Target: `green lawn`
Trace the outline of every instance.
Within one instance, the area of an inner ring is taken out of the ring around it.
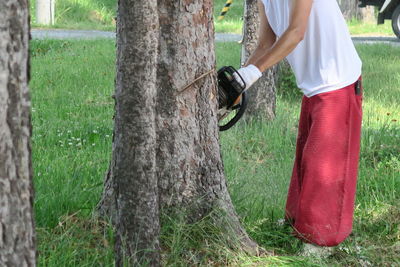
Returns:
[[[385,20],[385,24],[379,25],[377,23],[367,22],[369,23],[364,23],[357,21],[352,21],[348,22],[348,26],[351,34],[353,35],[360,36],[390,36],[395,37],[395,35],[393,32],[390,20]]]
[[[251,258],[230,251],[220,243],[217,251],[211,251],[209,242],[214,238],[206,236],[207,242],[193,245],[193,232],[208,234],[209,225],[204,222],[189,227],[172,221],[163,228],[163,241],[166,247],[165,262],[175,266],[199,265],[217,261],[223,265],[228,262],[232,265],[271,264],[289,266],[308,266],[312,263],[328,266],[355,266],[368,262],[375,266],[387,266],[400,264],[398,257],[400,240],[400,107],[400,49],[384,45],[357,46],[364,63],[364,85],[365,89],[363,135],[354,234],[340,246],[334,257],[322,262],[316,259],[306,259],[295,256],[301,247],[299,242],[290,236],[290,229],[276,224],[282,218],[285,199],[293,161],[300,96],[293,84],[291,77],[283,77],[279,91],[276,120],[271,122],[255,121],[247,125],[241,124],[229,131],[221,134],[222,152],[232,198],[247,230],[254,239],[268,250],[275,251],[278,257]],[[89,41],[31,41],[32,67],[32,79],[30,84],[33,104],[33,164],[35,176],[35,212],[39,246],[39,266],[113,266],[112,232],[105,222],[99,222],[92,215],[100,196],[103,178],[110,158],[112,131],[115,43],[110,40]],[[218,65],[239,65],[240,46],[235,43],[217,43]],[[201,248],[197,250],[186,249],[192,245]]]
[[[116,0],[57,0],[55,6],[55,25],[51,28],[76,29],[83,29],[98,30],[115,31],[115,21],[117,2]],[[36,0],[32,0],[30,3],[31,23],[34,28],[40,28],[44,27],[46,28],[49,26],[38,25],[36,22]]]
[[[215,28],[216,32],[230,33],[234,33],[241,34],[242,32],[243,18],[242,20],[243,14],[243,6],[244,0],[233,0],[230,9],[225,16],[223,20],[218,20],[219,15],[226,1],[227,0],[214,0],[214,10]]]

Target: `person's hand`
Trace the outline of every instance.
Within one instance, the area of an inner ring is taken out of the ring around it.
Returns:
[[[254,65],[248,65],[248,66],[240,68],[238,71],[238,72],[243,79],[246,85],[246,86],[245,90],[249,89],[262,75],[262,74],[258,68]],[[235,72],[234,76],[236,80],[237,81],[243,86],[244,86],[242,80]]]

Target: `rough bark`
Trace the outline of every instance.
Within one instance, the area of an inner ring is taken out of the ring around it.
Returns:
[[[360,1],[356,0],[337,0],[344,16],[346,20],[357,19],[357,20],[368,21],[373,21],[375,17],[374,12],[374,7],[358,8],[359,2]]]
[[[133,175],[144,168],[134,164],[133,155],[137,157],[136,161],[146,159],[146,163],[155,159],[156,169],[153,185],[158,186],[159,207],[165,212],[171,209],[189,212],[188,221],[198,221],[215,209],[220,210],[220,214],[226,224],[221,223],[221,227],[225,227],[231,231],[227,233],[240,242],[243,248],[251,252],[256,252],[257,245],[248,237],[235,212],[227,189],[220,152],[217,119],[217,110],[214,41],[214,32],[212,16],[212,0],[188,1],[158,0],[158,10],[160,30],[159,35],[157,69],[156,121],[155,126],[149,133],[138,132],[137,126],[128,127],[127,123],[134,121],[140,116],[140,123],[148,119],[150,113],[137,114],[135,107],[143,107],[143,105],[135,104],[130,105],[130,110],[119,122],[132,133],[126,133],[130,138],[117,140],[122,127],[117,127],[118,113],[118,95],[116,95],[117,103],[113,158],[118,154],[116,143],[125,148],[139,143],[133,141],[132,134],[143,138],[142,142],[151,143],[151,147],[146,149],[146,156],[137,152],[139,145],[134,149],[127,149],[123,157],[127,163],[120,166],[120,172]],[[120,202],[116,203],[114,195],[126,194],[126,201],[132,193],[127,190],[116,192],[114,184],[118,162],[113,159],[106,181],[105,189],[100,206],[101,213],[117,220],[120,215]],[[141,82],[142,77],[135,80],[130,79],[125,85],[130,87]],[[125,99],[143,97],[137,95],[133,90],[125,94]],[[147,179],[153,181],[153,165],[147,169]],[[192,84],[196,78],[207,72],[211,74]],[[129,59],[125,57],[125,68],[131,69]],[[156,133],[156,145],[154,149],[153,129]],[[121,21],[117,24],[126,28],[126,21]],[[141,209],[150,209],[150,213],[155,213],[149,205]],[[142,95],[148,95],[148,85]],[[130,221],[133,225],[135,217],[131,217]],[[144,98],[137,100],[141,103],[145,102]],[[142,38],[137,33],[134,38]],[[130,18],[137,18],[132,13]],[[181,90],[191,84],[185,91]],[[132,48],[138,44],[130,44]],[[137,200],[133,198],[132,205]],[[131,19],[136,24],[140,23]]]
[[[151,266],[158,266],[160,262],[158,237],[159,233],[159,208],[157,190],[157,181],[155,165],[156,134],[155,123],[156,73],[156,66],[159,28],[156,0],[120,0],[118,5],[117,34],[117,69],[115,99],[115,110],[113,146],[111,165],[106,178],[106,187],[100,208],[103,214],[113,215],[116,232],[116,266],[149,264]]]
[[[29,72],[28,49],[29,30],[28,15],[28,2],[23,0],[8,0],[0,2],[0,266],[35,266],[36,262],[34,228],[32,205],[33,201],[31,154],[31,148],[30,144],[31,130],[30,109],[31,105],[28,87]]]
[[[246,113],[247,117],[250,118],[256,116],[270,120],[275,118],[276,100],[276,74],[277,76],[276,65],[263,73],[263,75],[248,92],[249,101]],[[260,23],[257,2],[257,0],[246,0],[244,3],[245,6],[244,11],[244,25],[243,30],[242,53],[241,63],[244,64],[256,47],[258,42],[259,27]]]
[[[157,127],[158,140],[157,159],[157,173],[159,178],[160,200],[163,206],[178,206],[182,204],[192,204],[204,196],[203,202],[208,203],[215,198],[223,178],[223,169],[219,154],[218,135],[218,129],[215,118],[216,106],[215,77],[211,75],[205,77],[183,92],[179,93],[186,85],[201,75],[215,68],[215,62],[213,38],[214,34],[211,18],[211,1],[186,1],[158,0],[161,30],[159,51],[158,76]],[[199,218],[206,214],[210,207],[204,207],[204,211],[199,211]]]
[[[220,152],[217,119],[216,79],[215,75],[208,75],[201,80],[192,84],[187,90],[180,92],[184,87],[203,74],[215,69],[214,32],[212,13],[213,0],[189,1],[158,0],[158,7],[161,27],[158,70],[157,133],[157,174],[159,181],[159,190],[160,204],[162,208],[175,207],[186,207],[191,209],[190,218],[195,221],[202,218],[214,209],[222,210],[227,219],[235,237],[241,241],[244,248],[251,250],[256,248],[256,244],[250,240],[241,225],[235,212],[227,189]]]
[[[216,83],[214,75],[207,76],[183,92],[179,92],[186,85],[201,75],[215,68],[214,39],[212,20],[212,1],[185,1],[159,0],[160,24],[165,25],[161,30],[160,45],[159,49],[160,53],[158,72],[159,77],[158,84],[159,89],[157,106],[158,160],[157,172],[160,179],[159,184],[160,200],[163,207],[178,206],[191,206],[196,211],[193,215],[195,220],[201,218],[211,211],[216,199],[223,199],[226,195],[226,189],[218,141],[218,129],[216,121]]]

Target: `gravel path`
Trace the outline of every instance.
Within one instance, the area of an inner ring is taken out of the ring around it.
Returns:
[[[90,30],[72,30],[50,29],[31,29],[32,39],[87,39],[110,38],[115,38],[115,33],[113,32]],[[371,44],[379,43],[390,44],[396,46],[400,46],[400,40],[395,37],[357,37],[352,37],[354,43]],[[241,40],[241,34],[216,33],[216,42],[233,42]]]

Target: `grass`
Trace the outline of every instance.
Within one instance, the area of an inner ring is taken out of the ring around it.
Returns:
[[[55,24],[49,28],[77,29],[87,29],[96,30],[115,31],[115,20],[117,4],[117,0],[57,0],[55,5]],[[50,26],[39,25],[36,20],[36,0],[32,0],[30,3],[30,9],[32,26],[36,28],[48,28]]]
[[[55,25],[51,26],[50,28],[80,29],[115,31],[115,21],[117,2],[114,0],[58,0],[56,4]],[[224,0],[214,0],[214,8],[215,30],[220,33],[231,33],[242,34],[243,10],[244,0],[234,0],[230,9],[223,20],[217,19],[226,1]],[[354,20],[347,22],[352,35],[365,36],[394,36],[391,26],[391,21],[387,20],[384,25],[378,25],[373,22],[364,23]],[[30,6],[32,26],[36,28],[49,28],[48,26],[40,25],[36,23],[36,13],[35,0],[31,0]]]
[[[214,12],[215,28],[216,32],[227,33],[232,33],[241,34],[242,32],[243,18],[242,20],[243,15],[243,11],[244,1],[242,0],[234,0],[231,5],[230,9],[222,20],[218,20],[219,15],[226,1],[227,0],[214,0]]]
[[[295,145],[300,95],[293,85],[293,76],[282,77],[279,91],[276,121],[254,121],[246,125],[242,123],[221,135],[221,145],[228,184],[235,207],[249,233],[257,242],[268,250],[277,253],[276,257],[250,257],[230,250],[220,231],[208,223],[207,218],[193,225],[185,225],[177,218],[166,218],[162,233],[162,241],[166,248],[162,260],[172,266],[206,265],[257,266],[275,265],[282,266],[366,266],[391,266],[400,264],[398,257],[400,240],[400,123],[400,111],[398,103],[400,96],[400,48],[383,45],[365,45],[357,47],[364,63],[364,85],[365,89],[363,133],[359,180],[354,225],[354,234],[340,246],[334,256],[324,261],[295,256],[301,247],[300,242],[290,236],[290,229],[277,223],[282,217],[288,183],[291,171]],[[32,79],[30,85],[32,93],[33,143],[33,163],[35,175],[35,214],[38,233],[39,266],[113,266],[112,230],[106,222],[99,221],[92,215],[101,193],[103,178],[110,158],[112,129],[115,46],[113,40],[73,41],[33,40],[31,44],[32,66]],[[218,65],[239,65],[240,46],[235,43],[217,43]]]
[[[75,42],[65,41],[31,41],[32,67],[32,79],[30,84],[32,92],[33,110],[33,155],[36,195],[35,202],[36,224],[38,228],[39,248],[39,266],[99,266],[103,263],[113,262],[112,248],[104,251],[106,242],[99,242],[95,240],[103,240],[107,233],[101,233],[91,217],[92,212],[98,200],[102,185],[102,177],[107,168],[111,146],[113,103],[111,96],[113,90],[114,56],[114,43],[110,41]],[[99,262],[94,265],[90,262]]]
[[[36,0],[32,0],[30,3],[30,7],[32,26],[36,28],[53,28],[76,29],[88,29],[112,31],[115,30],[115,20],[117,4],[116,0],[58,0],[55,9],[55,25],[51,26],[52,27],[37,24],[36,19]],[[225,0],[214,0],[214,17],[216,21],[215,25],[217,32],[241,33],[243,5],[243,0],[235,0],[231,6],[231,8],[225,19],[221,21],[217,21],[220,12],[225,3]]]
[[[395,35],[393,32],[391,24],[391,20],[385,20],[385,24],[379,25],[375,22],[371,22],[363,23],[359,21],[354,20],[348,22],[348,26],[351,34],[357,36],[390,36],[394,37]]]

